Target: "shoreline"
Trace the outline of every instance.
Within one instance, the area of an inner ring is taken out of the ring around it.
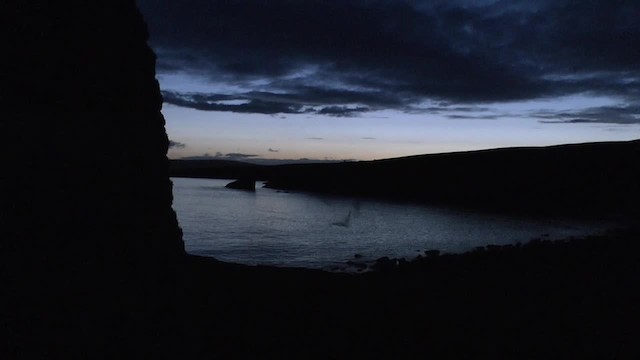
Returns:
[[[621,234],[640,234],[640,229],[630,223],[624,224],[618,224],[597,232],[585,235],[551,238],[546,234],[532,238],[527,241],[504,244],[489,244],[482,246],[478,246],[466,251],[452,252],[429,248],[424,250],[416,251],[416,255],[411,257],[403,256],[398,257],[382,256],[374,259],[357,253],[350,259],[320,266],[297,266],[266,264],[249,264],[219,259],[214,256],[210,256],[187,252],[187,256],[206,259],[211,259],[222,264],[254,268],[268,268],[302,270],[321,271],[331,273],[362,274],[381,270],[388,271],[392,269],[400,270],[405,267],[427,262],[439,257],[441,258],[462,256],[466,256],[487,251],[491,252],[525,248],[541,244],[550,245],[570,245],[582,241],[590,242],[599,239],[614,238]]]
[[[320,270],[227,264],[208,258],[188,256],[182,280],[184,308],[190,336],[203,347],[197,353],[238,358],[249,356],[273,357],[306,356],[311,348],[317,357],[384,356],[472,358],[564,358],[578,356],[593,358],[610,358],[616,354],[629,356],[640,350],[635,338],[640,332],[640,319],[633,311],[637,304],[637,280],[640,276],[640,228],[634,228],[579,240],[559,241],[536,241],[520,246],[491,247],[459,255],[431,255],[417,261],[392,263],[383,261],[376,270],[361,274],[330,273]],[[247,349],[241,344],[253,344]]]

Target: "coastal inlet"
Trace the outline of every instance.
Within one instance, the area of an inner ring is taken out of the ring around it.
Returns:
[[[213,257],[223,261],[254,265],[258,264],[330,269],[339,269],[351,261],[366,262],[383,257],[412,259],[426,250],[438,250],[445,253],[466,252],[480,246],[523,243],[535,238],[554,239],[583,236],[604,231],[606,223],[582,222],[559,219],[532,219],[458,211],[452,208],[434,207],[404,203],[396,203],[295,192],[287,192],[263,188],[259,181],[255,192],[233,190],[224,187],[230,180],[174,178],[174,207],[183,230],[186,249],[191,254]]]

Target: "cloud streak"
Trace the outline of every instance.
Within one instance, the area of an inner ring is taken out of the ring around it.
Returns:
[[[193,94],[168,89],[164,92],[165,102],[201,110],[269,114],[305,113],[343,117],[374,110],[391,109],[409,112],[430,112],[419,104],[426,100],[439,101],[464,107],[476,107],[480,104],[527,100],[576,94],[605,95],[628,101],[640,97],[640,3],[631,1],[503,0],[468,1],[346,0],[331,2],[316,0],[297,2],[282,0],[260,1],[256,0],[228,1],[193,0],[163,2],[140,0],[140,5],[149,22],[153,45],[159,54],[159,70],[194,74],[227,90]],[[603,120],[587,116],[585,120]],[[622,117],[615,121],[633,121]]]
[[[533,114],[534,117],[539,118],[539,123],[565,123],[569,124],[582,123],[590,123],[613,124],[623,125],[640,124],[640,102],[634,104],[615,106],[608,106],[594,107],[577,111],[560,111],[556,112],[550,111],[543,111]]]
[[[169,140],[169,148],[181,149],[186,147],[186,144],[179,142],[171,140]]]

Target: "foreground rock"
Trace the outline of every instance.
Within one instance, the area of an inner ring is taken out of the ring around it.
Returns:
[[[373,358],[498,359],[637,358],[640,348],[636,339],[640,334],[640,315],[634,311],[640,298],[637,282],[640,272],[640,233],[636,230],[570,241],[536,241],[520,246],[490,247],[464,254],[432,256],[409,262],[380,258],[377,270],[363,274],[340,274],[309,270],[243,266],[220,263],[208,258],[189,257],[190,274],[184,283],[191,295],[187,315],[201,352],[223,358],[255,358],[310,357],[310,348],[316,358]]]
[[[0,358],[68,358],[72,355],[120,357],[129,345],[167,342],[169,330],[150,331],[149,325],[174,322],[170,300],[178,267],[185,257],[180,229],[172,208],[172,185],[167,175],[167,137],[161,112],[162,99],[155,76],[155,55],[146,43],[148,34],[134,0],[51,1],[39,0],[3,0],[1,13],[5,69],[1,74],[0,105],[3,110],[0,131],[11,154],[3,163],[0,191],[0,282],[3,286],[0,319],[0,333],[9,335],[0,344]],[[13,350],[12,356],[2,356],[5,349]]]
[[[237,180],[227,184],[225,187],[227,188],[241,190],[251,191],[255,191],[255,180],[251,179],[239,179]]]

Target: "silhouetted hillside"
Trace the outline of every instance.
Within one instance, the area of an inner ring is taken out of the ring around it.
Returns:
[[[356,196],[379,197],[428,203],[439,203],[499,210],[515,210],[536,213],[637,213],[640,199],[640,184],[636,176],[640,162],[640,140],[625,142],[594,143],[533,148],[512,148],[456,153],[425,155],[365,162],[309,165],[286,165],[265,169],[269,188],[299,190]]]
[[[235,179],[250,177],[255,178],[260,171],[261,165],[256,165],[238,161],[226,160],[170,160],[169,170],[170,176],[181,177],[204,178]]]
[[[526,212],[534,214],[631,214],[639,211],[636,205],[640,200],[640,183],[634,178],[640,163],[640,140],[625,142],[612,142],[577,144],[544,147],[512,148],[415,156],[371,161],[263,166],[239,162],[219,160],[172,160],[170,176],[234,179],[249,178],[268,181],[265,186],[276,189],[297,190],[351,196],[369,197],[434,204],[444,204],[484,209]]]

